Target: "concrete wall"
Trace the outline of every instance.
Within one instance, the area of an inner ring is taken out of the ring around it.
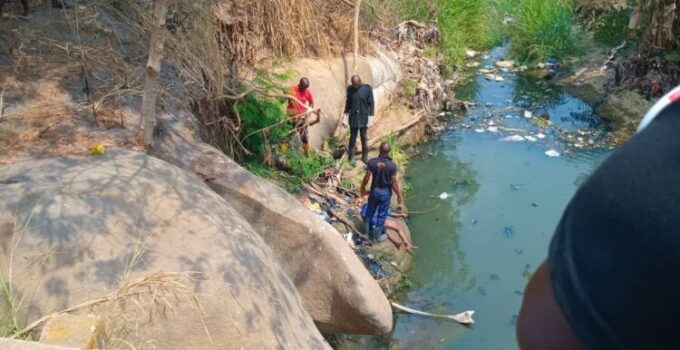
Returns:
[[[351,54],[344,57],[329,59],[300,59],[290,63],[286,68],[294,71],[297,75],[288,83],[292,86],[296,84],[300,77],[308,77],[310,81],[310,87],[315,99],[315,107],[322,109],[322,122],[310,128],[310,140],[315,147],[319,147],[325,138],[333,136],[342,118],[346,96],[346,88],[352,75],[353,59]],[[358,73],[364,82],[373,86],[376,105],[376,118],[379,119],[392,100],[402,76],[396,54],[377,47],[371,56],[359,58]]]

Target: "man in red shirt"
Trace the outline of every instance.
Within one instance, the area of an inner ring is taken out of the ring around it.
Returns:
[[[310,84],[308,78],[304,77],[300,79],[300,80],[298,85],[292,88],[292,95],[300,102],[304,104],[302,105],[293,99],[289,99],[287,109],[289,117],[293,118],[293,123],[296,131],[299,133],[305,154],[309,155],[310,151],[310,147],[306,119],[308,110],[313,108],[314,104],[314,100],[311,91],[308,89]]]

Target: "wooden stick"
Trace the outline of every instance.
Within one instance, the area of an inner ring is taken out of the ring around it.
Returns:
[[[391,301],[391,305],[397,309],[411,314],[429,317],[436,318],[443,318],[453,320],[459,323],[466,325],[474,324],[473,316],[476,311],[467,311],[454,315],[449,315],[433,314],[409,308],[401,305]]]

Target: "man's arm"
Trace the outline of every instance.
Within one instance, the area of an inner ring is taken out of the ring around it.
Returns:
[[[397,202],[398,204],[402,204],[403,201],[399,186],[398,181],[396,174],[394,175],[392,175],[391,178],[392,189],[396,195],[397,197]]]
[[[367,170],[363,179],[361,186],[361,193],[362,197],[368,194],[368,192],[365,188],[369,181],[370,181],[372,174],[370,170]]]
[[[313,95],[309,89],[307,90],[308,96],[308,98],[307,98],[309,102],[309,108],[312,109],[314,108],[314,100]]]

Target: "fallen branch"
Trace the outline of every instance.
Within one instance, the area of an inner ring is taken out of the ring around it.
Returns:
[[[417,115],[408,122],[402,126],[392,131],[392,133],[396,134],[401,132],[410,128],[422,120],[423,115],[424,117],[424,112],[420,111]],[[381,136],[370,139],[368,142],[369,146],[373,145],[382,139],[385,136]]]
[[[401,305],[391,301],[391,305],[397,309],[411,314],[429,317],[436,318],[443,318],[453,320],[461,324],[467,325],[474,324],[473,316],[476,311],[467,311],[454,315],[449,315],[433,314],[409,308]]]

